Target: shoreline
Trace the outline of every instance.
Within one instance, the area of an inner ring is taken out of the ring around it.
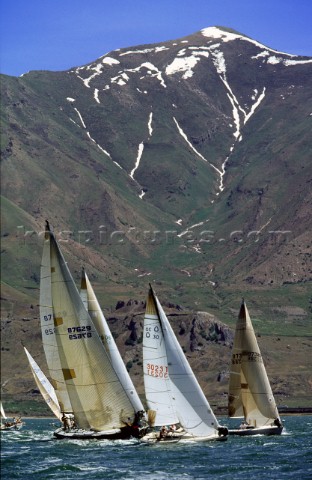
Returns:
[[[312,407],[283,407],[278,409],[280,415],[282,416],[293,415],[291,416],[302,415],[312,415]],[[21,415],[22,419],[49,419],[53,421],[61,423],[57,418],[49,415],[36,415],[38,416],[30,415],[32,416],[25,415]],[[225,407],[214,408],[214,412],[216,416],[223,416],[221,417],[227,416],[227,408]],[[13,416],[20,415],[16,412],[11,414],[9,413],[7,414],[8,418],[12,418]]]

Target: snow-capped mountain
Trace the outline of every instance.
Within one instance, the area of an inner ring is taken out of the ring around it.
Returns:
[[[135,294],[144,288],[146,277],[163,282],[165,289],[177,295],[175,288],[180,284],[188,304],[208,305],[221,291],[250,288],[281,289],[286,284],[304,285],[312,279],[311,262],[311,183],[312,59],[279,52],[239,33],[220,27],[210,27],[187,37],[162,43],[115,50],[86,65],[63,72],[33,71],[18,78],[2,77],[3,126],[2,159],[2,184],[5,236],[5,282],[16,285],[16,271],[22,279],[18,288],[36,284],[39,271],[41,241],[40,232],[47,217],[61,238],[66,237],[64,247],[78,273],[81,262],[85,263],[96,279],[108,285],[113,299],[116,285],[130,285]],[[24,244],[16,256],[16,241]]]
[[[218,404],[227,388],[226,373],[230,356],[230,343],[214,315],[230,326],[235,323],[241,296],[245,296],[256,321],[257,332],[271,333],[263,343],[263,353],[274,352],[269,362],[273,375],[274,394],[296,398],[307,393],[311,379],[308,351],[311,326],[312,136],[312,59],[279,52],[241,34],[221,27],[212,27],[178,40],[115,50],[88,64],[63,72],[33,71],[18,78],[1,76],[2,243],[1,336],[3,377],[11,379],[4,392],[15,399],[33,399],[33,383],[22,348],[17,348],[21,341],[38,353],[40,367],[45,367],[38,324],[39,276],[45,218],[49,219],[78,285],[82,264],[86,268],[122,353],[137,386],[143,392],[141,369],[141,325],[148,282],[155,283],[158,296],[171,314],[170,319],[199,379]],[[300,365],[300,372],[291,373],[295,361]],[[204,365],[209,365],[210,377]]]

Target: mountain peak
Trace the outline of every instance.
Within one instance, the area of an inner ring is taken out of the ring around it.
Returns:
[[[283,52],[278,52],[278,51],[266,46],[258,41],[251,39],[251,38],[236,31],[225,27],[214,26],[205,28],[200,31],[203,36],[208,38],[221,40],[224,42],[226,42],[238,40],[242,40],[250,42],[262,49],[266,49],[276,53],[281,53],[279,54],[287,55],[290,57],[294,57],[295,55],[288,54]]]

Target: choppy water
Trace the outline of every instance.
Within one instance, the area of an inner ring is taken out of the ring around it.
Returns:
[[[241,480],[248,477],[257,480],[280,480],[287,479],[312,480],[312,416],[283,417],[286,432],[279,436],[230,437],[226,442],[214,442],[203,444],[162,444],[150,445],[142,444],[137,441],[75,441],[53,439],[53,432],[59,425],[51,419],[26,419],[26,424],[21,431],[1,432],[1,480],[15,479],[34,480],[60,479],[77,480],[81,479],[138,480],[165,480],[169,479],[186,480],[216,479],[221,480]],[[221,422],[233,428],[238,423],[225,419]]]

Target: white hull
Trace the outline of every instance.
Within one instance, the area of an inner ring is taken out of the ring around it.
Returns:
[[[269,426],[267,427],[259,427],[251,428],[239,429],[235,429],[229,430],[229,435],[249,436],[252,435],[279,435],[282,433],[283,427],[273,426]]]
[[[142,442],[151,444],[158,443],[178,443],[176,442],[183,443],[196,442],[219,441],[223,441],[227,440],[227,436],[211,435],[212,436],[200,437],[194,436],[186,432],[169,432],[165,437],[160,437],[160,432],[156,431],[149,433],[140,439]]]

